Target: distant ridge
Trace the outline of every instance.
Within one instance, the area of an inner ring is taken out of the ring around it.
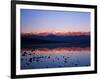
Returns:
[[[52,33],[36,33],[38,34],[34,33],[22,33],[21,36],[21,43],[24,44],[42,44],[46,43],[44,44],[49,43],[64,43],[79,44],[86,44],[90,45],[90,32],[72,32],[68,33],[69,32],[65,33],[54,33],[56,34]]]
[[[21,35],[26,36],[32,35],[43,36],[48,36],[52,35],[57,36],[74,36],[87,35],[87,36],[90,35],[90,32],[56,32],[50,33],[46,32],[42,32],[40,33],[21,33]]]

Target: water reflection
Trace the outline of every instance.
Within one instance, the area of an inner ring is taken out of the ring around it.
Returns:
[[[46,47],[38,48],[38,47],[36,48],[32,47],[34,48],[30,47],[32,48],[22,48],[21,51],[21,69],[32,69],[47,68],[52,68],[67,67],[75,67],[86,66],[90,66],[90,48],[88,47],[82,47],[84,48],[80,47],[64,47],[50,48]]]

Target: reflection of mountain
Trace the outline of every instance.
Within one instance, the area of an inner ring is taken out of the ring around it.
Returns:
[[[61,53],[59,52],[70,51],[89,51],[91,49],[88,47],[83,48],[77,47],[65,47],[61,48],[34,48],[36,49],[32,48],[29,48],[25,49],[27,48],[22,48],[22,52],[24,49],[24,51],[28,51],[35,52],[36,54],[36,50],[38,54],[39,52],[39,51],[44,53],[44,52],[48,53],[47,52],[59,53],[58,52]],[[55,50],[56,52],[54,52]]]
[[[81,43],[90,44],[90,35],[70,35],[72,36],[68,35],[67,36],[61,35],[56,35],[50,34],[45,36],[41,35],[36,35],[32,34],[34,35],[21,35],[21,40],[22,44],[38,44],[51,43],[77,43],[75,44]]]

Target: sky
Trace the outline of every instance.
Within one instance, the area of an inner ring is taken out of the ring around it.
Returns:
[[[82,12],[66,11],[60,11],[42,10],[26,9],[21,9],[20,13],[21,19],[21,33],[33,33],[37,32],[35,33],[50,32],[48,33],[57,32],[63,32],[61,33],[66,32],[90,32],[90,12]]]

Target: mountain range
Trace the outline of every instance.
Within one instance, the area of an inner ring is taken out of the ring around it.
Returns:
[[[47,33],[49,34],[45,33],[41,33],[35,34],[29,33],[31,34],[27,33],[29,34],[21,34],[21,43],[24,44],[37,44],[52,43],[73,43],[78,44],[82,43],[86,44],[90,44],[90,32],[86,32],[82,33],[83,32],[76,32],[78,33],[74,32],[76,33],[59,33],[55,34],[51,33],[53,34]]]

